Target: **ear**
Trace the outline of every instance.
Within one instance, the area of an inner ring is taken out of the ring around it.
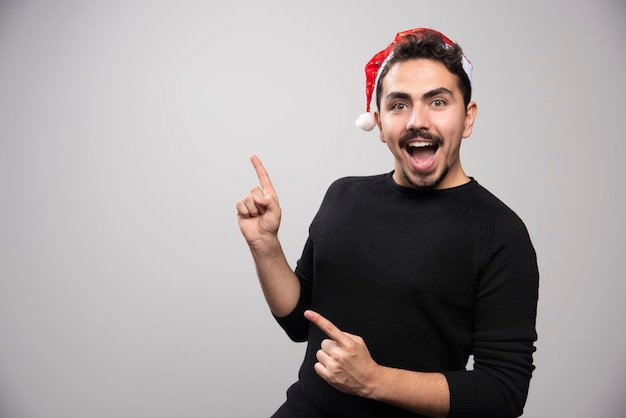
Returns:
[[[464,129],[462,137],[467,139],[471,134],[473,130],[473,126],[475,121],[478,109],[477,107],[477,103],[472,101],[467,105],[466,112],[465,116]]]
[[[382,126],[380,118],[380,114],[379,114],[378,110],[377,110],[373,112],[375,122],[378,127],[379,131],[379,140],[380,138],[381,142],[385,143],[387,142],[383,134],[382,130]]]

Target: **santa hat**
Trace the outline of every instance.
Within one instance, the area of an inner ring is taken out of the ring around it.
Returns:
[[[366,131],[371,131],[376,125],[374,117],[371,111],[371,105],[372,97],[378,82],[378,75],[385,66],[393,54],[393,50],[398,43],[403,41],[403,38],[411,34],[417,34],[421,32],[434,32],[441,36],[444,42],[448,46],[453,45],[453,41],[443,34],[435,30],[426,28],[416,28],[397,33],[392,43],[372,57],[365,67],[366,85],[366,112],[360,115],[356,121],[356,126]],[[462,65],[471,83],[472,75],[472,63],[462,54]]]

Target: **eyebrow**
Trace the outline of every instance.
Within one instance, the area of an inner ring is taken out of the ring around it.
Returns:
[[[434,89],[424,93],[422,96],[422,99],[428,99],[440,95],[444,95],[453,96],[453,92],[445,87],[440,87],[435,89]],[[409,94],[401,92],[390,92],[386,97],[387,100],[397,99],[404,100],[408,100],[412,98]]]
[[[440,95],[446,95],[453,96],[453,92],[450,90],[444,87],[440,87],[427,92],[423,94],[422,98],[425,99]]]

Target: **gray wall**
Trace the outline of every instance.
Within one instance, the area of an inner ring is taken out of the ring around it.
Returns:
[[[257,182],[247,157],[257,152],[270,171],[285,211],[281,235],[290,263],[296,263],[308,226],[330,181],[344,175],[381,173],[392,169],[393,159],[374,131],[366,134],[354,127],[355,117],[365,109],[363,64],[401,30],[419,26],[435,27],[461,43],[475,67],[475,98],[479,105],[478,124],[462,150],[465,169],[517,211],[525,220],[537,248],[542,276],[536,366],[525,417],[622,417],[625,409],[626,355],[623,254],[624,215],[623,180],[626,48],[624,1],[405,1],[225,2],[144,0],[79,1],[3,0],[0,4],[0,416],[6,418],[266,417],[283,401],[285,388],[294,380],[305,346],[291,343],[274,322],[265,306],[246,245],[236,225],[235,202]]]

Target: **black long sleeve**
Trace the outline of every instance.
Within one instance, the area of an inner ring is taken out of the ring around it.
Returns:
[[[450,417],[515,417],[521,415],[534,368],[532,356],[536,339],[535,324],[539,277],[535,252],[525,226],[514,212],[474,180],[453,189],[422,191],[400,187],[387,175],[346,178],[337,181],[330,187],[310,228],[308,240],[295,270],[303,289],[299,304],[291,314],[277,321],[295,341],[309,340],[298,381],[289,390],[285,408],[295,411],[307,411],[307,416],[399,417],[416,415],[392,406],[340,393],[317,376],[313,369],[315,354],[324,335],[302,317],[303,310],[310,308],[320,312],[343,330],[363,337],[375,361],[386,366],[425,372],[436,371],[444,373],[448,381],[451,399]],[[465,368],[470,353],[474,356],[474,369],[468,372]]]

